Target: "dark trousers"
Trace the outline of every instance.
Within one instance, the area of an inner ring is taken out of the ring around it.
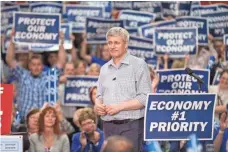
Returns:
[[[144,123],[144,119],[142,118],[135,120],[124,123],[118,124],[120,123],[115,123],[111,122],[103,121],[103,128],[105,136],[105,138],[106,140],[109,136],[118,135],[124,136],[133,142],[134,147],[136,152],[141,152],[143,148],[143,135]]]

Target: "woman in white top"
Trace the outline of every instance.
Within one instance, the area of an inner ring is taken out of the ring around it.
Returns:
[[[68,138],[66,134],[62,134],[60,130],[59,121],[55,108],[51,107],[45,107],[47,108],[43,109],[40,115],[39,120],[39,126],[38,133],[32,134],[30,137],[30,147],[29,152],[68,152],[70,151],[70,147]]]

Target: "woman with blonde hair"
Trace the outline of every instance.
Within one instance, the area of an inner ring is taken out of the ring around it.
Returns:
[[[57,112],[56,112],[55,108],[51,107],[45,107],[40,114],[39,121],[39,126],[38,133],[32,134],[30,137],[30,147],[29,152],[68,152],[70,151],[70,147],[68,138],[66,134],[61,133],[59,124],[59,120],[57,116]]]

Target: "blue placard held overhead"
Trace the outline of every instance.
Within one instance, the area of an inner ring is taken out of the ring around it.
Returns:
[[[156,28],[155,31],[154,38],[154,42],[156,55],[162,55],[167,54],[171,56],[169,57],[183,57],[187,54],[196,54],[197,52],[198,40],[198,36],[197,29],[195,28]]]
[[[161,18],[162,13],[162,9],[161,2],[151,1],[133,1],[132,4],[132,9],[134,10],[147,12],[154,13],[156,14],[156,18]]]
[[[39,3],[30,4],[31,10],[32,12],[43,13],[58,13],[62,14],[63,12],[62,4],[56,3],[41,3],[43,2]]]
[[[139,36],[138,29],[139,28],[125,28],[128,32],[130,36]]]
[[[176,21],[174,20],[170,20],[168,21],[162,21],[154,23],[144,25],[139,27],[138,32],[139,30],[139,35],[142,37],[146,38],[153,39],[154,29],[154,28],[159,27],[176,27]]]
[[[1,34],[3,35],[5,33],[5,29],[10,25],[13,24],[13,13],[19,11],[19,7],[17,6],[8,6],[10,7],[5,7],[1,8]]]
[[[124,20],[125,20],[124,24],[125,23],[124,27],[138,27],[149,23],[153,21],[154,19],[155,21],[156,16],[155,14],[147,12],[143,12],[130,10],[122,10],[119,15],[119,19]]]
[[[190,15],[191,3],[192,2],[186,1],[187,2],[181,1],[177,1],[179,2],[173,1],[168,2],[162,1],[164,2],[161,2],[162,7],[163,17],[167,17],[170,16],[174,17],[181,16],[186,16]]]
[[[157,57],[155,56],[154,49],[152,48],[141,47],[133,46],[129,45],[128,47],[128,51],[131,52],[129,53],[140,58],[144,59],[147,63],[153,65],[151,66],[155,67],[157,63]]]
[[[65,8],[65,13],[67,17],[67,21],[72,24],[72,31],[77,33],[81,33],[85,31],[86,23],[86,18],[88,17],[92,17],[103,18],[104,16],[104,8],[102,7],[87,6],[77,5],[66,5]]]
[[[91,105],[90,97],[89,96],[89,89],[92,87],[96,86],[96,83],[98,79],[98,77],[84,76],[77,76],[73,77],[68,77],[66,82],[65,87],[64,95],[63,104],[67,106],[86,106]]]
[[[72,33],[72,29],[71,24],[63,24],[62,22],[61,27],[61,31],[63,31],[64,35],[64,48],[67,49],[72,49],[72,41],[70,37],[71,33]]]
[[[84,4],[91,6],[103,7],[105,11],[104,13],[104,17],[107,19],[111,19],[112,6],[112,2],[110,1],[85,1],[81,2],[82,6]]]
[[[59,44],[59,40],[60,20],[60,15],[58,14],[53,14],[49,15],[47,14],[28,13],[16,12],[14,18],[15,35],[14,40],[17,43],[26,44],[30,45],[31,43],[36,44]]]
[[[162,141],[177,140],[175,141],[182,140],[187,140],[191,134],[196,134],[200,140],[213,140],[214,118],[214,112],[215,106],[216,94],[155,94],[150,94],[147,96],[146,113],[145,111],[144,124],[145,127],[144,132],[144,140],[146,141],[155,140]]]
[[[132,9],[132,2],[130,1],[112,1],[113,9],[120,10],[127,10],[125,9],[130,10]]]
[[[207,18],[209,26],[209,31],[211,35],[212,33],[212,36],[219,39],[219,38],[222,39],[224,34],[228,34],[228,11],[224,11],[222,12],[218,12],[207,14],[202,15],[202,17],[203,17]]]
[[[218,4],[217,7],[217,11],[228,11],[228,5],[222,4]]]
[[[106,43],[106,34],[110,28],[115,27],[123,27],[123,20],[111,20],[95,18],[90,18],[89,16],[86,21],[86,33],[87,43],[92,44],[102,44]]]
[[[199,16],[199,17],[204,14],[213,13],[217,11],[217,6],[215,5],[211,6],[193,6],[191,9],[191,16]]]
[[[201,85],[201,88],[199,92],[199,87],[196,79],[193,77],[187,74],[187,72],[183,69],[170,69],[168,70],[157,70],[158,74],[159,72],[160,81],[157,87],[157,93],[202,93],[206,93],[208,92],[209,80],[209,70],[193,70],[193,72],[201,78],[204,82],[205,83]]]
[[[138,47],[149,48],[153,48],[153,44],[151,39],[142,38],[134,36],[130,36],[129,41],[129,43],[128,44],[132,46]]]
[[[187,17],[180,17],[176,18],[176,25],[179,27],[194,27],[198,28],[198,44],[201,45],[208,45],[208,38],[209,30],[207,20],[206,18],[193,17],[189,17],[185,16]]]

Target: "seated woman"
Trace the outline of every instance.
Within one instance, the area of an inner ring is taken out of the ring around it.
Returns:
[[[51,107],[47,106],[49,107],[44,108],[40,114],[39,121],[38,133],[35,133],[30,136],[30,145],[29,152],[69,152],[70,150],[69,146],[69,142],[68,138],[66,134],[62,134],[60,130],[59,121],[55,108]]]
[[[84,108],[80,113],[78,121],[80,125],[81,132],[74,134],[72,139],[72,143],[71,152],[100,152],[104,141],[104,135],[103,131],[102,131],[96,127],[96,122],[97,120],[96,115],[92,109],[90,108]]]

